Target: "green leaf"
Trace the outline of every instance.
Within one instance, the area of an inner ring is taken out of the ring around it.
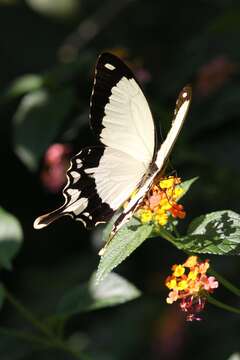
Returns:
[[[230,355],[232,356],[228,357],[228,359],[226,360],[240,360],[240,352],[237,353],[237,352],[234,353]]]
[[[105,278],[100,284],[96,284],[96,274],[93,275],[88,283],[78,286],[65,295],[60,302],[58,306],[56,311],[58,316],[68,317],[72,315],[84,312],[98,309],[106,307],[118,305],[134,299],[140,296],[140,291],[136,287],[120,276],[114,273],[110,273]]]
[[[176,186],[180,188],[183,190],[183,192],[178,198],[178,200],[184,196],[188,191],[195,181],[198,180],[198,177],[194,177],[194,178],[187,180],[183,182],[179,185]]]
[[[188,235],[176,241],[176,246],[180,249],[196,253],[205,253],[221,255],[240,255],[240,215],[230,210],[222,210],[224,211],[219,211],[200,216],[193,220],[188,229]]]
[[[73,18],[79,15],[80,4],[80,0],[50,0],[52,1],[46,0],[26,0],[27,4],[34,10],[39,13],[43,15],[59,19]]]
[[[124,260],[139,246],[149,237],[151,233],[153,228],[153,224],[146,224],[142,225],[139,220],[133,217],[126,225],[121,228],[111,241],[107,247],[104,253],[101,257],[97,272],[96,278],[97,282],[104,279],[106,275],[110,272]]]
[[[11,270],[11,262],[18,252],[20,248],[23,239],[23,235],[22,231],[21,226],[18,220],[12,215],[0,208],[0,265],[6,269]]]
[[[5,327],[0,326],[0,358],[6,360],[22,360],[28,358],[28,357],[33,351],[34,348],[36,352],[36,344],[32,344],[28,341],[24,341],[23,337],[18,337],[15,331],[8,328],[3,328]]]
[[[44,80],[43,76],[42,76],[35,74],[27,74],[18,78],[12,82],[6,90],[3,96],[7,98],[13,98],[24,95],[25,94],[31,91],[33,91],[38,89],[43,86]]]
[[[14,117],[14,144],[16,153],[26,166],[28,166],[30,170],[36,170],[38,163],[46,149],[54,139],[58,133],[63,123],[73,104],[74,96],[73,92],[71,88],[66,88],[53,93],[43,89],[40,89],[32,93],[25,95],[21,101]]]
[[[5,296],[5,292],[4,287],[0,282],[0,309],[1,309],[4,302]]]

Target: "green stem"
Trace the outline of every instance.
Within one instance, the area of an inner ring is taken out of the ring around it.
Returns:
[[[216,306],[229,312],[239,314],[240,316],[240,309],[236,308],[221,302],[212,297],[213,296],[211,296],[209,294],[207,298],[209,303],[211,303],[211,304]]]
[[[0,329],[0,333],[5,333],[5,335],[10,335],[23,340],[31,342],[36,343],[44,347],[61,349],[66,352],[71,354],[74,358],[79,359],[83,359],[83,356],[73,350],[63,341],[58,337],[44,324],[39,320],[14,297],[6,288],[4,288],[5,296],[6,298],[19,313],[38,330],[46,336],[46,339],[36,336],[30,334],[25,332],[14,330]]]
[[[177,229],[177,228],[174,223],[172,223],[173,231],[176,237],[179,238],[180,238],[180,235]]]
[[[39,320],[27,309],[10,293],[6,288],[4,288],[5,296],[6,298],[19,313],[29,322],[37,329],[48,337],[53,337],[54,335],[50,329],[46,326]]]
[[[213,271],[212,266],[209,270],[209,273],[215,277],[216,277],[219,282],[227,289],[234,294],[238,296],[240,296],[240,289],[238,288],[229,281],[226,279],[221,275],[214,270]]]
[[[162,228],[159,235],[165,239],[166,240],[170,242],[176,246],[175,242],[176,240],[174,236],[167,230],[164,228]]]
[[[48,340],[31,334],[27,332],[15,330],[16,329],[6,329],[1,327],[0,330],[0,334],[10,337],[12,337],[25,341],[32,343],[38,344],[45,347],[49,347],[52,346],[52,343]]]
[[[9,337],[12,337],[25,341],[35,344],[42,346],[40,347],[49,348],[56,348],[64,351],[71,354],[74,358],[83,360],[83,357],[81,356],[70,348],[69,349],[68,345],[56,339],[52,339],[50,340],[35,336],[29,333],[12,329],[11,330],[3,328],[0,328],[0,334],[2,334]]]

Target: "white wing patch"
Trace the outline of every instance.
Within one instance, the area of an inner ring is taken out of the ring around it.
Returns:
[[[87,206],[88,204],[88,199],[86,198],[80,198],[79,200],[75,201],[73,196],[71,201],[65,210],[63,210],[63,214],[64,212],[67,213],[72,212],[77,216],[82,213]],[[79,192],[77,197],[81,194]]]
[[[112,148],[126,153],[138,161],[143,163],[146,169],[147,169],[152,160],[154,151],[155,133],[154,125],[151,113],[147,102],[140,88],[135,80],[124,77],[112,88],[109,100],[104,109],[105,115],[102,123],[104,127],[100,135],[102,143]]]
[[[79,172],[75,171],[71,171],[71,173],[70,173],[73,179],[73,183],[75,183],[79,180],[81,175],[80,174]]]
[[[133,192],[144,175],[146,170],[143,164],[130,156],[118,150],[110,148],[106,148],[97,168],[88,168],[84,172],[94,178],[97,192],[103,202],[108,203],[110,207],[114,210],[118,209],[131,194]]]

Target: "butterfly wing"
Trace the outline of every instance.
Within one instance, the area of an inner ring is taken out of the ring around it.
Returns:
[[[155,161],[152,165],[152,171],[149,176],[139,190],[134,198],[130,201],[128,205],[116,220],[113,226],[110,238],[111,239],[122,226],[127,222],[134,212],[150,188],[153,182],[155,177],[164,169],[166,162],[175,143],[177,139],[179,133],[182,127],[188,111],[192,95],[192,91],[190,86],[186,86],[181,91],[176,102],[176,108],[175,106],[174,116],[171,127],[166,138],[160,147],[157,153]]]
[[[153,119],[146,99],[132,72],[120,59],[109,53],[105,53],[100,56],[96,66],[95,77],[95,82],[91,98],[90,119],[90,123],[92,128],[99,138],[102,143],[110,148],[119,150],[131,156],[144,164],[147,169],[152,159],[154,154],[156,135]]]
[[[126,199],[136,185],[136,178],[137,182],[144,172],[144,168],[143,164],[117,150],[101,146],[97,146],[84,149],[72,159],[70,168],[67,172],[67,176],[68,182],[63,192],[65,199],[65,204],[58,209],[50,213],[37,218],[34,224],[34,228],[41,228],[47,225],[61,216],[68,215],[77,220],[81,221],[87,227],[95,226],[99,223],[108,221],[112,216],[114,212]]]
[[[67,173],[68,182],[63,192],[66,202],[58,209],[50,213],[37,218],[34,224],[34,228],[42,228],[63,215],[68,215],[83,222],[87,227],[91,227],[99,223],[109,221],[115,210],[120,207],[136,188],[146,173],[153,158],[155,146],[155,131],[152,116],[146,100],[137,82],[129,68],[119,59],[113,55],[105,53],[98,58],[90,107],[90,124],[103,146],[84,149],[72,159],[71,166]]]

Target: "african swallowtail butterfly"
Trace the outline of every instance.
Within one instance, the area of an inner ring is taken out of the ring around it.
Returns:
[[[129,201],[127,207],[122,210],[113,226],[111,237],[119,230],[122,225],[128,221],[150,188],[156,176],[161,174],[182,126],[189,107],[191,96],[191,86],[184,87],[177,99],[173,122],[164,142],[159,144],[153,119],[146,99],[132,71],[117,57],[109,53],[103,53],[97,61],[93,88],[90,105],[90,125],[100,141],[100,146],[83,148],[71,161],[71,165],[67,173],[68,182],[63,191],[65,202],[61,207],[54,211],[36,218],[34,225],[36,229],[42,228],[64,215],[68,215],[77,220],[81,221],[87,227],[92,227],[110,220],[116,210],[120,208],[125,201],[129,199],[134,190],[137,190],[136,196]]]

